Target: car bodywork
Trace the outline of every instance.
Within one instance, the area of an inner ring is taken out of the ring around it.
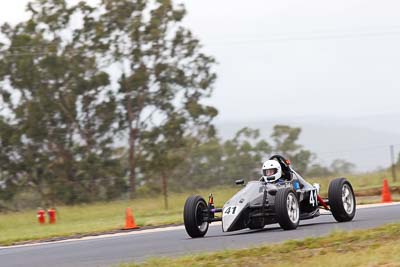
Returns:
[[[263,181],[251,181],[241,190],[235,194],[232,198],[225,203],[222,210],[222,219],[223,231],[234,231],[250,227],[249,226],[264,225],[277,223],[275,213],[275,195],[278,190],[286,187],[291,188],[296,192],[300,208],[300,220],[315,218],[320,215],[319,211],[319,207],[317,199],[319,188],[308,183],[297,173],[292,169],[293,180],[282,183],[267,183]],[[299,182],[299,189],[295,190],[293,184]]]

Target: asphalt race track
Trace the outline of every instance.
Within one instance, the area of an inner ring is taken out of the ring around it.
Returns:
[[[249,230],[244,230],[236,232],[223,233],[220,224],[211,226],[205,238],[195,239],[189,238],[182,226],[153,230],[149,230],[126,233],[122,235],[80,240],[74,240],[52,243],[46,243],[13,247],[0,247],[0,267],[28,266],[32,267],[55,266],[61,267],[68,266],[74,267],[85,266],[104,266],[117,265],[124,262],[141,261],[149,257],[161,257],[174,256],[198,252],[220,250],[234,248],[243,248],[263,244],[267,244],[292,239],[301,239],[307,237],[325,235],[335,229],[343,229],[348,230],[369,228],[392,222],[400,222],[400,205],[392,205],[389,206],[358,209],[354,221],[346,223],[337,223],[331,215],[323,215],[317,218],[302,222],[296,231],[283,231],[276,225],[267,226],[262,230],[253,231]]]

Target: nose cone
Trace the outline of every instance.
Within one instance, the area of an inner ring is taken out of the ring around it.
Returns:
[[[247,204],[253,199],[258,197],[262,193],[264,188],[263,184],[258,181],[250,181],[246,186],[246,187],[241,190],[237,193],[223,206],[222,217],[222,225],[223,231],[230,231],[233,229],[239,229],[233,225],[236,224],[236,220],[241,214],[244,209],[246,209]]]

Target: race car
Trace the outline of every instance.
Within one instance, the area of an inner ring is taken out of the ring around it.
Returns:
[[[214,198],[211,193],[207,203],[202,196],[197,195],[188,197],[185,203],[183,213],[185,229],[189,236],[193,238],[203,237],[207,233],[210,222],[222,221],[222,231],[227,232],[245,229],[262,229],[265,225],[278,223],[285,230],[297,229],[300,220],[306,220],[320,216],[320,209],[328,210],[338,222],[350,221],[354,218],[356,210],[356,201],[352,185],[346,178],[338,178],[330,181],[327,199],[323,199],[319,194],[320,188],[319,184],[310,184],[293,169],[289,160],[280,155],[275,155],[265,162],[262,169],[264,175],[257,181],[251,181],[220,208],[214,207]],[[236,180],[236,185],[244,185],[244,180]]]

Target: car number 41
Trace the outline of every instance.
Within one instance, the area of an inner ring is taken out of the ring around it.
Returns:
[[[318,205],[317,194],[317,190],[315,189],[313,190],[311,190],[310,193],[310,203],[312,206],[316,206]]]
[[[229,207],[225,208],[224,213],[224,214],[229,215],[234,215],[236,211],[237,207],[235,206],[231,206],[233,207]]]

